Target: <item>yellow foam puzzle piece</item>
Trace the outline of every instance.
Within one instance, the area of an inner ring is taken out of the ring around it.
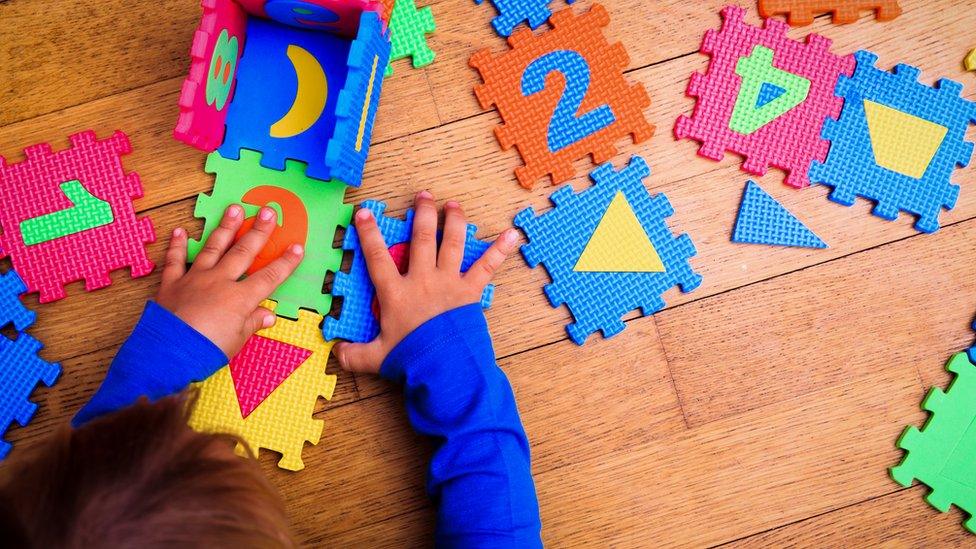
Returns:
[[[864,108],[873,151],[876,163],[882,167],[916,179],[921,179],[947,133],[946,127],[873,101],[864,100]]]
[[[969,52],[969,53],[964,60],[964,65],[967,71],[976,71],[976,47]]]
[[[246,418],[242,416],[229,366],[226,366],[204,381],[196,384],[199,394],[189,420],[190,426],[197,431],[213,433],[225,433],[238,436],[256,452],[260,447],[282,454],[278,467],[297,472],[305,467],[301,456],[306,441],[316,445],[320,439],[324,422],[312,418],[319,398],[331,399],[338,377],[326,374],[326,368],[333,341],[325,341],[319,327],[324,317],[301,309],[297,320],[278,317],[275,326],[258,332],[258,335],[310,350],[312,354],[293,372],[258,406]],[[275,301],[264,301],[261,306],[274,310]],[[246,449],[238,445],[237,454],[246,455]]]
[[[623,193],[618,190],[574,267],[575,272],[664,272],[665,268],[661,259]]]

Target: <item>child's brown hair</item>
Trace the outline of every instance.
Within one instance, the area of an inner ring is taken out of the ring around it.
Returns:
[[[171,397],[152,404],[144,400],[124,410],[93,421],[74,431],[66,427],[16,462],[0,469],[0,545],[19,547],[235,547],[293,547],[282,502],[255,462],[234,456],[231,437],[196,433],[186,425],[186,398]]]

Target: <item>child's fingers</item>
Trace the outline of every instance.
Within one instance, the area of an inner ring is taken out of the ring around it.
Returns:
[[[464,278],[470,281],[479,291],[485,287],[510,253],[514,250],[517,237],[515,229],[506,229],[494,242],[466,273]]]
[[[378,294],[382,296],[388,287],[401,277],[399,273],[376,223],[375,219],[369,210],[361,209],[356,214],[355,225],[358,233],[361,246],[369,274]]]
[[[240,282],[253,300],[255,304],[268,298],[295,270],[302,261],[304,250],[299,244],[291,244],[283,254],[270,263]]]
[[[444,206],[445,218],[444,229],[437,262],[438,268],[455,273],[459,273],[463,258],[467,228],[467,224],[463,210],[457,202],[449,201]]]
[[[169,246],[166,252],[162,274],[162,284],[170,284],[180,279],[184,275],[186,270],[187,250],[187,236],[186,231],[181,228],[176,228],[173,232],[171,237]]]
[[[268,207],[262,207],[259,211],[253,227],[237,240],[223,256],[216,267],[233,280],[239,279],[248,269],[265,246],[276,227],[276,212]]]
[[[275,324],[276,320],[276,315],[268,309],[263,307],[257,307],[248,317],[245,322],[245,333],[249,335],[263,329],[269,328]]]
[[[415,200],[415,213],[410,248],[409,271],[422,273],[432,271],[436,264],[437,242],[437,209],[432,195],[427,191],[420,191]]]
[[[342,342],[335,345],[334,351],[342,368],[347,371],[361,373],[377,374],[379,371],[386,354],[378,339],[366,344],[358,344]]]
[[[206,269],[213,268],[233,242],[237,232],[243,222],[243,209],[240,205],[234,204],[228,207],[218,226],[211,234],[204,244],[202,249],[194,261],[194,267]]]

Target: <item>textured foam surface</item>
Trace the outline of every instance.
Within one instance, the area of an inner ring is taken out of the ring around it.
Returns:
[[[916,478],[932,490],[926,497],[927,502],[942,513],[948,511],[951,505],[955,505],[970,515],[964,526],[972,533],[976,533],[976,453],[976,367],[970,362],[965,353],[958,353],[951,358],[946,369],[956,375],[947,391],[932,387],[922,403],[923,409],[931,413],[921,430],[913,426],[907,427],[896,444],[906,452],[900,464],[890,469],[891,477],[902,486],[909,487]]]
[[[740,206],[732,238],[732,242],[815,248],[827,248],[827,244],[754,182],[749,181],[746,186]]]
[[[581,345],[590,334],[600,330],[605,337],[611,337],[625,329],[621,317],[631,310],[640,309],[644,315],[650,315],[664,308],[663,292],[678,285],[683,292],[689,292],[701,285],[702,277],[692,270],[688,260],[697,253],[688,234],[674,236],[665,221],[674,211],[664,194],[649,195],[641,180],[649,175],[650,169],[642,157],[634,156],[626,167],[616,172],[610,163],[599,166],[590,175],[595,185],[575,195],[570,186],[561,187],[549,197],[555,206],[552,210],[537,216],[530,206],[515,216],[515,224],[524,231],[529,241],[520,249],[530,268],[543,263],[553,281],[543,289],[553,307],[566,304],[576,321],[566,327],[570,338]],[[573,269],[617,193],[623,193],[664,266],[664,272],[578,272]]]
[[[788,20],[791,25],[800,26],[807,25],[813,22],[814,17],[821,14],[831,13],[833,22],[837,24],[848,24],[857,21],[861,12],[868,11],[875,12],[877,20],[882,22],[889,21],[899,16],[902,12],[897,0],[759,0],[759,11],[763,18],[784,14],[788,16]]]
[[[206,380],[195,385],[200,392],[189,421],[191,427],[202,432],[226,433],[238,436],[255,452],[263,448],[282,454],[278,467],[293,471],[304,469],[302,454],[306,441],[316,445],[321,438],[324,422],[313,418],[319,398],[331,399],[338,377],[325,373],[332,342],[323,340],[319,326],[323,317],[307,311],[300,311],[298,321],[279,317],[273,327],[257,332],[256,336],[282,342],[309,351],[308,357],[277,385],[275,389],[244,418],[230,366],[223,368]],[[268,372],[275,372],[281,364],[268,362]],[[261,305],[274,310],[274,302],[266,302]],[[239,446],[237,452],[245,455],[245,449]],[[272,354],[269,360],[283,356]]]
[[[150,218],[137,218],[132,200],[144,195],[139,175],[123,170],[121,156],[132,151],[125,133],[117,132],[110,138],[99,141],[92,131],[70,135],[71,148],[56,152],[47,144],[39,144],[24,149],[26,160],[10,165],[0,156],[0,235],[0,245],[3,255],[8,255],[30,293],[39,292],[39,302],[51,302],[65,297],[64,284],[84,279],[86,290],[90,291],[110,285],[112,271],[128,266],[133,277],[145,276],[153,270],[155,264],[147,257],[146,245],[156,239]],[[80,213],[62,187],[63,183],[78,181],[86,193],[111,206],[113,221],[78,231],[78,226],[62,231],[63,236],[33,244],[25,242],[21,229],[22,223],[58,212],[74,210],[73,217]]]
[[[436,28],[431,7],[427,6],[418,9],[413,0],[396,0],[390,18],[390,38],[391,46],[388,64],[385,69],[385,76],[393,74],[392,62],[399,59],[410,57],[414,68],[419,68],[432,64],[436,55],[427,43],[427,34],[433,33]]]
[[[23,281],[17,273],[11,270],[6,273],[0,274],[0,328],[11,323],[17,332],[25,331],[36,319],[35,313],[24,306],[20,297],[27,289]]]
[[[745,157],[741,169],[755,175],[764,175],[770,166],[787,171],[786,184],[802,188],[810,184],[807,175],[812,161],[826,158],[829,145],[820,135],[820,129],[827,118],[838,116],[844,101],[833,94],[836,82],[842,74],[851,74],[855,65],[853,56],[836,56],[830,52],[831,41],[816,34],[809,35],[804,43],[787,38],[788,24],[772,19],[766,20],[763,29],[744,23],[745,10],[731,5],[722,10],[723,24],[719,31],[709,30],[704,37],[701,52],[712,57],[706,73],[693,73],[686,94],[698,98],[692,117],[679,116],[674,131],[677,138],[689,138],[700,142],[699,155],[716,161],[723,160],[726,150]],[[809,88],[802,102],[751,133],[746,134],[733,130],[731,123],[740,94],[745,92],[747,81],[736,72],[744,58],[755,54],[757,47],[773,50],[772,68],[809,81]]]
[[[259,257],[273,258],[283,252],[292,242],[305,246],[305,256],[293,274],[275,290],[270,299],[277,300],[277,313],[288,318],[298,318],[299,309],[305,308],[326,315],[331,307],[331,296],[322,292],[326,273],[338,271],[342,258],[342,251],[332,247],[336,227],[349,225],[353,207],[342,202],[346,186],[337,181],[319,181],[306,176],[304,163],[287,161],[283,172],[266,168],[260,164],[260,155],[254,151],[242,150],[239,161],[227,159],[214,152],[207,158],[206,171],[217,176],[211,195],[199,194],[193,215],[205,220],[201,238],[188,243],[188,260],[193,261],[213,231],[217,228],[226,208],[232,204],[243,204],[246,218],[255,216],[262,205],[277,204],[279,228],[273,233],[268,245]]]
[[[542,177],[549,174],[555,184],[565,181],[576,175],[573,162],[588,155],[597,163],[605,162],[617,153],[616,142],[629,136],[638,144],[652,137],[654,128],[646,119],[643,112],[651,103],[643,85],[628,83],[622,72],[629,66],[629,56],[621,43],[609,44],[601,29],[609,24],[609,14],[603,6],[595,4],[586,12],[576,16],[570,7],[554,13],[550,19],[552,29],[537,35],[527,28],[518,29],[508,38],[509,50],[496,56],[487,49],[476,52],[468,63],[478,70],[484,82],[474,90],[482,109],[495,105],[504,123],[494,129],[502,149],[516,147],[525,164],[514,171],[522,187],[530,188]]]
[[[49,387],[55,383],[61,372],[60,364],[45,362],[37,354],[42,347],[41,343],[26,333],[19,333],[16,340],[12,341],[4,336],[0,335],[0,437],[4,434],[13,422],[25,427],[37,411],[37,405],[29,400],[38,383],[42,383]],[[11,445],[0,438],[0,461],[11,451]]]
[[[811,182],[832,186],[831,200],[850,207],[858,196],[875,201],[874,214],[888,220],[895,220],[902,210],[918,216],[914,226],[920,231],[933,232],[939,228],[939,215],[942,209],[952,209],[957,199],[960,188],[950,182],[953,171],[968,164],[973,152],[973,144],[964,140],[970,123],[976,123],[976,103],[961,98],[962,84],[942,78],[933,88],[918,82],[920,71],[915,67],[898,64],[891,73],[874,67],[878,56],[866,50],[855,53],[858,65],[852,78],[844,77],[837,82],[836,94],[846,100],[840,118],[827,120],[822,130],[822,136],[830,141],[830,152],[825,162],[814,162],[809,173]],[[905,162],[905,157],[927,148],[933,154]],[[940,133],[928,132],[929,137],[923,139],[920,133],[933,126],[944,128]],[[871,127],[872,110],[876,112],[875,127]],[[912,124],[912,131],[903,131],[906,124]]]
[[[250,14],[274,20],[279,23],[297,28],[332,33],[347,37],[355,37],[358,33],[362,13],[367,12],[374,12],[388,22],[383,2],[375,0],[234,0]]]
[[[375,288],[371,281],[355,227],[351,224],[345,234],[343,248],[353,252],[351,267],[348,272],[338,272],[335,277],[332,292],[334,296],[343,298],[338,318],[326,317],[323,326],[323,334],[326,339],[343,339],[354,342],[369,342],[379,333],[379,323],[373,311]],[[413,226],[413,209],[407,210],[404,219],[385,216],[386,204],[379,201],[367,200],[360,206],[372,212],[385,242],[398,266],[402,264],[403,255],[408,249],[402,245],[410,242]],[[477,227],[469,223],[461,268],[465,273],[491,245],[476,238]],[[494,285],[488,285],[483,293],[481,303],[486,308],[490,306],[494,292]]]
[[[492,28],[502,37],[508,37],[517,25],[525,23],[532,29],[536,29],[548,20],[552,13],[549,7],[551,0],[490,0],[498,14],[492,21]],[[481,4],[483,0],[475,0],[476,3]],[[567,0],[568,4],[574,0]]]

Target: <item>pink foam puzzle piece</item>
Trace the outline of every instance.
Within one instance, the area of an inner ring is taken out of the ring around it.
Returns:
[[[9,256],[15,269],[25,282],[27,293],[39,293],[39,301],[45,303],[65,297],[64,284],[84,279],[86,290],[91,291],[111,284],[110,272],[129,266],[133,278],[147,275],[155,268],[147,254],[146,245],[156,240],[150,218],[137,218],[132,199],[142,197],[143,191],[139,176],[134,173],[125,173],[120,157],[132,151],[127,135],[119,131],[106,140],[98,140],[94,132],[88,131],[69,136],[71,148],[55,152],[47,143],[30,146],[24,150],[26,160],[10,165],[0,156],[0,249],[3,256]],[[76,206],[62,190],[62,183],[77,181],[92,198],[111,207],[111,221],[88,226],[83,223],[62,234],[27,246],[21,233],[21,223],[57,212],[68,212]]]
[[[241,350],[228,364],[241,411],[242,418],[246,418],[289,376],[311,356],[312,350],[258,335],[252,335]]]
[[[176,139],[201,150],[212,152],[223,143],[225,131],[225,120],[234,94],[236,69],[244,48],[247,14],[234,0],[201,0],[203,12],[199,26],[194,35],[190,51],[191,61],[189,73],[183,84],[179,101],[180,114],[173,134]],[[208,98],[208,84],[211,79],[217,78],[222,80],[226,76],[229,81],[221,92],[224,96],[220,101],[216,101],[214,88],[221,87],[211,85],[211,92]],[[237,53],[233,60],[226,58],[226,54],[235,49]],[[229,65],[231,74],[223,74]],[[215,56],[215,49],[221,50]],[[221,52],[225,53],[225,57],[221,57]]]
[[[795,187],[809,186],[808,171],[813,160],[825,160],[830,144],[820,136],[820,132],[826,118],[838,118],[844,101],[833,93],[840,75],[851,75],[855,67],[853,55],[837,56],[830,52],[831,40],[812,33],[804,42],[789,39],[786,34],[790,27],[783,21],[768,18],[762,28],[744,23],[745,9],[729,5],[722,10],[723,24],[719,31],[707,30],[700,51],[712,57],[706,73],[693,73],[687,89],[687,95],[698,98],[692,117],[680,116],[675,126],[675,137],[692,139],[701,142],[700,155],[716,161],[722,160],[726,151],[745,156],[742,170],[755,175],[764,175],[769,167],[780,168],[788,173],[785,183]],[[810,81],[809,92],[801,103],[751,134],[745,135],[731,130],[730,121],[743,79],[735,72],[739,60],[750,55],[757,45],[773,50],[773,67]]]

